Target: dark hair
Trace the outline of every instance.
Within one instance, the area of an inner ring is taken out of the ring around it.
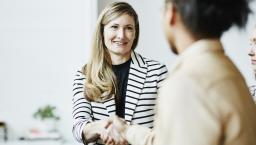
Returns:
[[[199,38],[219,38],[223,32],[227,30],[233,25],[235,25],[241,28],[245,26],[248,18],[248,15],[251,11],[249,4],[249,0],[164,0],[167,2],[172,2],[176,8],[179,13],[184,24],[193,35]]]

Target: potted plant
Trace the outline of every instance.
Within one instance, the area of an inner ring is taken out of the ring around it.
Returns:
[[[55,109],[56,111],[56,107],[51,105],[47,105],[39,108],[38,109],[33,115],[33,116],[35,119],[39,119],[43,124],[43,127],[41,127],[47,131],[56,131],[56,122],[61,119],[60,118],[58,115],[56,115]]]

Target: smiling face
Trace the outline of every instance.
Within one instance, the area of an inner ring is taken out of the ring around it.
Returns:
[[[132,44],[133,44],[135,37],[135,23],[133,17],[127,14],[124,14],[114,19],[104,26],[103,37],[104,35],[104,43],[108,50],[110,54],[111,58],[117,56],[123,58],[130,58]]]
[[[256,71],[256,27],[255,25],[252,33],[250,37],[250,50],[249,55],[251,58],[251,63],[253,67],[255,73]]]

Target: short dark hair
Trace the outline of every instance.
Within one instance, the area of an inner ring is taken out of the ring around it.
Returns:
[[[172,2],[179,13],[184,24],[193,35],[199,38],[217,38],[221,37],[222,33],[227,30],[232,26],[235,25],[241,28],[244,27],[247,22],[248,16],[251,11],[249,4],[249,0],[164,0],[167,2]]]

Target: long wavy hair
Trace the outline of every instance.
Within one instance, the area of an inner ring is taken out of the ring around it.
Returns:
[[[89,62],[83,67],[82,71],[86,78],[85,81],[84,94],[87,100],[91,101],[100,102],[109,99],[116,94],[117,90],[116,81],[116,77],[112,69],[112,63],[110,55],[107,48],[104,43],[104,39],[103,34],[104,26],[108,24],[111,21],[121,16],[122,15],[127,14],[133,18],[135,23],[135,38],[132,45],[132,51],[136,48],[138,42],[139,36],[139,25],[137,13],[135,11],[132,6],[125,2],[115,2],[108,5],[101,13],[97,21],[96,28],[93,38],[91,54]]]

